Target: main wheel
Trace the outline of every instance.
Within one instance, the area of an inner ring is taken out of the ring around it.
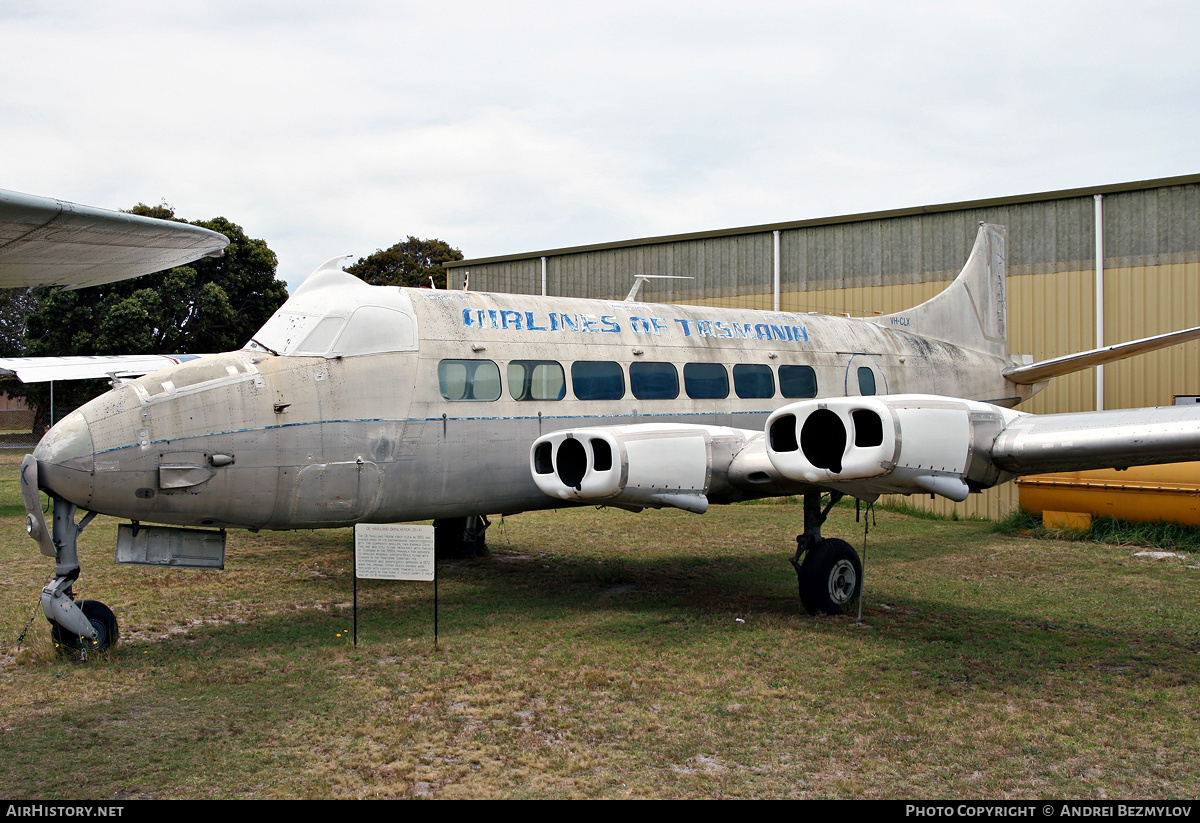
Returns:
[[[487,556],[488,552],[484,535],[489,524],[486,518],[477,515],[472,517],[439,519],[433,521],[436,558],[466,558]]]
[[[799,570],[799,587],[801,602],[810,614],[825,614],[838,615],[846,613],[861,593],[862,579],[862,565],[857,553],[846,541],[832,538],[823,540],[807,552]]]
[[[112,610],[100,601],[85,600],[80,603],[80,609],[98,635],[94,641],[83,639],[65,629],[58,624],[52,622],[51,632],[52,640],[58,648],[77,651],[85,649],[92,651],[102,651],[116,645],[119,634],[118,622]]]

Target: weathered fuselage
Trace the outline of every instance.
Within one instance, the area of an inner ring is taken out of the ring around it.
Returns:
[[[35,451],[42,486],[85,509],[150,523],[280,529],[326,527],[528,510],[562,504],[539,491],[529,472],[529,447],[539,435],[574,426],[672,422],[761,429],[768,413],[800,397],[920,393],[1012,404],[1030,393],[1000,376],[1007,360],[938,341],[902,324],[807,314],[369,286],[328,266],[312,276],[245,349],[165,369],[120,385],[67,416],[47,434]]]

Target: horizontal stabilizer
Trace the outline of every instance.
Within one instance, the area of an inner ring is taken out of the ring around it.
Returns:
[[[1013,366],[1002,373],[1009,381],[1018,384],[1029,385],[1074,372],[1198,339],[1200,339],[1200,327],[1187,329],[1046,360],[1026,365]]]

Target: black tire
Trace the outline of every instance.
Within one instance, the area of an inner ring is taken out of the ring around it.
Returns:
[[[807,552],[799,571],[799,587],[801,602],[810,614],[822,614],[839,615],[848,612],[860,595],[863,575],[861,561],[852,546],[843,540],[833,538],[823,540]]]
[[[472,517],[439,519],[433,521],[436,559],[482,557],[488,555],[485,534],[488,525],[486,518],[477,515]]]
[[[85,600],[80,603],[80,609],[96,631],[97,636],[95,641],[83,640],[56,623],[51,622],[51,637],[57,649],[70,651],[82,651],[86,647],[88,651],[103,651],[116,645],[119,637],[119,626],[113,611],[100,601]]]

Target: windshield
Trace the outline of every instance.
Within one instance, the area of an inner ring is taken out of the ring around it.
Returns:
[[[411,351],[417,348],[417,321],[408,297],[399,287],[369,286],[357,278],[336,268],[330,268],[332,261],[309,277],[243,348],[248,350],[295,356],[346,357],[396,351]]]

